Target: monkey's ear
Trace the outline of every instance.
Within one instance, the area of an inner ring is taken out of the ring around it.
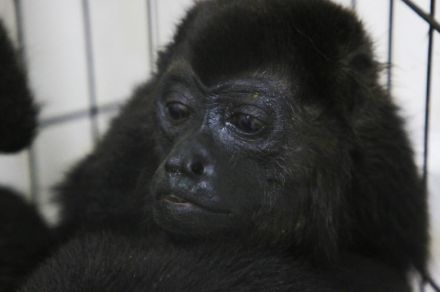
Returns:
[[[25,73],[22,68],[20,62],[4,27],[0,21],[0,152],[14,152],[22,149],[30,144],[34,135],[36,124],[36,118],[37,110],[28,86]]]

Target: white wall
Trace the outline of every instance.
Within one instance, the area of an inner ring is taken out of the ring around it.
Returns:
[[[64,113],[82,111],[90,105],[90,94],[95,97],[98,105],[117,104],[127,98],[135,85],[148,78],[156,51],[164,46],[172,35],[174,26],[193,0],[90,0],[89,5],[91,32],[92,64],[87,58],[86,30],[82,0],[22,0],[23,33],[26,59],[32,88],[38,101],[42,106],[40,119],[44,121],[50,120]],[[37,163],[34,178],[39,196],[38,203],[49,220],[55,218],[56,210],[50,204],[51,187],[62,178],[66,169],[92,148],[94,144],[91,133],[90,121],[85,115],[84,118],[42,129],[32,149],[32,156],[28,151],[12,156],[0,156],[0,183],[13,186],[29,195],[32,182],[29,171],[30,157]],[[421,166],[423,151],[424,100],[426,86],[426,57],[428,41],[428,26],[399,0],[395,0],[395,26],[393,58],[393,94],[402,108],[402,115],[407,118],[407,126],[415,147],[417,163]],[[440,137],[440,38],[436,32],[433,65],[429,173],[430,201],[433,268],[436,278],[440,281],[440,165]],[[378,57],[383,62],[387,61],[388,13],[388,0],[356,0],[356,10],[373,36]],[[14,40],[18,38],[13,0],[0,0],[0,16],[5,22]],[[101,134],[107,127],[108,122],[116,113],[115,109],[98,116],[98,128]],[[429,12],[429,0],[414,0],[420,6]],[[336,0],[344,5],[351,6],[352,0]],[[440,7],[436,14],[440,19]]]

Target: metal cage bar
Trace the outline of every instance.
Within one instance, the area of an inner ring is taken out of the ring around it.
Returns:
[[[91,23],[90,6],[88,0],[82,0],[82,9],[84,24],[85,48],[87,63],[87,70],[86,75],[88,79],[89,106],[88,111],[90,119],[90,123],[92,140],[96,145],[99,137],[99,131],[97,119],[97,111],[96,80],[95,62],[93,52],[93,44]]]
[[[425,113],[424,130],[424,134],[423,167],[423,183],[425,190],[427,190],[428,178],[429,141],[430,119],[431,92],[432,74],[433,53],[434,35],[434,27],[433,23],[429,22],[429,37],[428,41],[427,64],[426,91],[425,104]],[[435,13],[436,1],[432,0],[430,2],[430,15],[432,19]]]
[[[389,5],[388,26],[388,37],[387,64],[387,83],[386,83],[388,94],[391,95],[392,93],[392,75],[393,53],[393,45],[394,23],[394,0],[389,0]]]
[[[31,145],[28,151],[28,161],[30,188],[30,197],[33,204],[38,204],[40,200],[38,182],[39,182],[38,173],[37,168],[38,170],[35,148],[35,146]],[[20,0],[14,0],[15,22],[17,28],[18,40],[18,49],[19,57],[22,63],[22,66],[27,67],[26,50],[24,36],[23,20],[22,1]]]
[[[432,13],[432,9],[429,14],[423,11],[423,9],[421,8],[411,0],[399,0],[405,4],[425,21],[434,29],[438,32],[440,32],[440,23],[436,21],[435,16],[434,18],[434,13]],[[431,1],[431,6],[432,8],[432,3],[436,1]]]
[[[157,20],[157,4],[156,0],[146,0],[147,8],[147,14],[148,34],[147,38],[148,40],[148,52],[150,63],[149,62],[150,70],[150,74],[154,73],[156,61],[156,56],[155,49],[157,46],[157,30],[154,29],[158,27]]]

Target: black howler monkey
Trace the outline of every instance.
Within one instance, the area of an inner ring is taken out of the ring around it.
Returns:
[[[144,251],[138,251],[138,246],[128,248],[139,261],[136,272],[152,291],[162,291],[157,286],[168,274],[167,283],[179,282],[181,288],[203,278],[212,288],[221,287],[222,280],[234,279],[233,270],[243,276],[223,291],[252,291],[259,275],[269,284],[259,291],[278,291],[276,283],[289,283],[286,291],[364,291],[366,282],[370,283],[369,291],[408,291],[407,273],[414,268],[426,276],[427,240],[426,198],[413,160],[413,154],[395,105],[379,83],[379,65],[373,56],[371,42],[356,15],[326,0],[213,0],[198,2],[178,27],[173,40],[160,55],[157,72],[148,83],[137,90],[96,150],[75,167],[59,189],[62,212],[60,231],[66,239],[83,232],[107,231],[127,238],[140,237]],[[114,247],[100,236],[82,243],[79,239],[66,246],[34,276],[26,291],[55,290],[68,284],[70,292],[86,285],[76,287],[58,263],[68,262],[87,279],[95,278],[106,288],[129,282],[126,276],[105,277],[99,270],[132,270],[131,260],[123,261],[129,243],[116,241]],[[219,265],[211,274],[206,274],[189,258],[204,254],[202,263],[208,267]],[[90,259],[101,243],[109,252]],[[172,256],[162,256],[161,246],[168,246]],[[190,285],[194,291],[212,291],[204,286]],[[310,279],[306,286],[289,279]],[[49,276],[60,286],[44,284]],[[338,287],[340,278],[352,280]],[[343,269],[355,271],[356,276],[345,274]],[[280,270],[289,272],[278,276],[272,274]],[[234,253],[229,256],[222,244]],[[379,280],[378,274],[390,275]]]

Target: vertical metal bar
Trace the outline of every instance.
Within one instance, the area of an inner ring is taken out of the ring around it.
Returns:
[[[93,43],[91,25],[91,20],[90,9],[88,0],[82,0],[82,5],[84,24],[85,45],[85,49],[87,64],[87,71],[89,99],[89,113],[92,139],[95,144],[97,143],[99,136],[99,128],[97,118],[97,112],[98,114],[97,106],[95,70],[95,65],[93,53]]]
[[[156,59],[157,37],[157,4],[155,0],[146,0],[147,2],[147,10],[148,32],[148,45],[150,64],[150,73],[153,74],[155,70],[156,64]]]
[[[35,147],[31,145],[28,150],[28,166],[29,170],[30,190],[30,194],[31,202],[37,206],[40,202],[39,182],[38,173],[38,168],[35,150]],[[26,52],[24,34],[23,19],[23,15],[22,4],[21,0],[14,0],[14,4],[15,18],[17,30],[18,40],[18,52],[21,64],[25,70],[25,74],[27,74],[27,70],[28,64],[26,56]]]
[[[27,62],[26,61],[26,57],[24,51],[24,38],[22,12],[22,5],[21,0],[14,0],[15,23],[16,24],[18,41],[18,52],[20,60],[22,64],[21,65],[25,66]]]
[[[432,71],[433,55],[434,34],[433,36],[434,29],[432,24],[430,24],[429,29],[428,51],[427,54],[427,73],[426,86],[425,109],[424,139],[423,162],[423,170],[422,174],[423,184],[425,191],[427,191],[428,185],[428,174],[429,152],[429,141],[430,119],[431,90]],[[430,16],[434,17],[436,1],[432,0],[430,2]]]
[[[387,61],[388,65],[387,76],[387,90],[389,95],[393,94],[392,93],[392,75],[393,53],[393,44],[394,22],[394,0],[389,0],[389,21],[388,26],[389,30],[388,35],[388,52]]]
[[[351,6],[354,11],[357,7],[357,0],[351,0]]]
[[[36,150],[35,151],[35,146],[30,146],[28,152],[28,163],[30,179],[31,195],[31,202],[35,205],[39,205],[41,202],[41,196],[39,186],[38,168]]]

